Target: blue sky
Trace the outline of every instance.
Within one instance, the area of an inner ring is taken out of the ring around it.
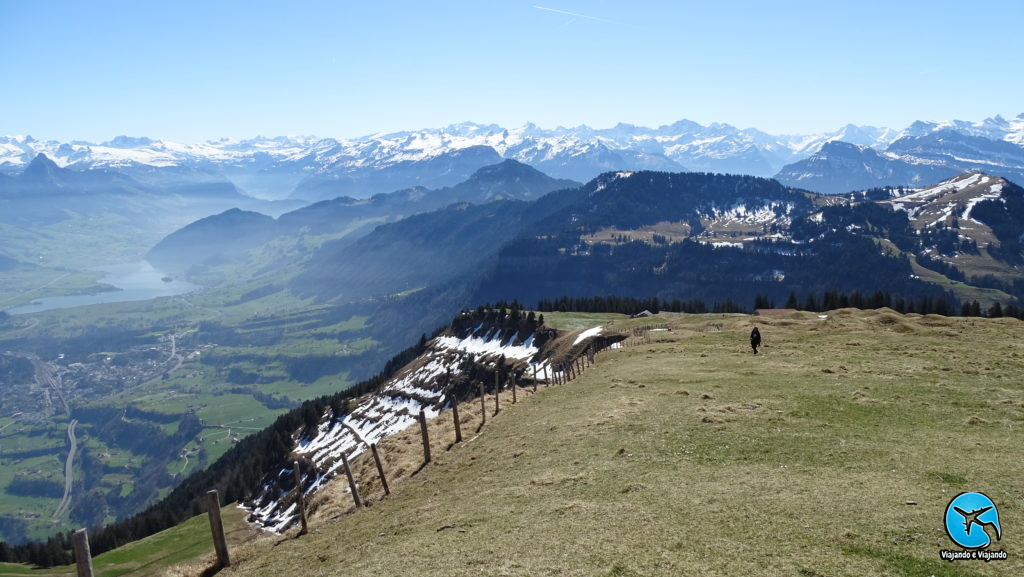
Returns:
[[[1019,28],[1024,19],[1024,1],[984,1],[732,2],[557,0],[294,2],[157,0],[107,1],[0,0],[0,134],[29,134],[44,139],[101,141],[123,133],[190,142],[220,137],[295,134],[344,137],[470,121],[513,127],[531,121],[543,127],[579,125],[607,127],[619,122],[655,126],[686,118],[703,123],[722,122],[779,133],[828,131],[848,122],[901,128],[916,119],[980,119],[998,114],[1011,117],[1024,112],[1024,78]]]

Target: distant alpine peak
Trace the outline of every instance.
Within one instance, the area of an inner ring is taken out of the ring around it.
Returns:
[[[36,180],[50,178],[60,170],[59,165],[43,153],[38,153],[33,159],[26,168],[23,173],[24,178]]]

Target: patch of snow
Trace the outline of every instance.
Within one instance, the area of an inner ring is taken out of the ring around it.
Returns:
[[[484,328],[480,324],[465,339],[451,336],[435,338],[426,361],[412,369],[397,374],[376,393],[340,419],[329,419],[319,425],[315,433],[298,441],[295,453],[317,466],[320,473],[306,489],[306,493],[315,491],[342,471],[342,454],[350,460],[366,452],[369,446],[416,424],[421,410],[427,418],[436,418],[450,402],[443,387],[443,375],[449,371],[456,373],[461,363],[472,355],[481,363],[494,362],[502,355],[509,359],[530,359],[538,353],[534,335],[530,335],[520,344],[516,344],[518,334],[503,341],[499,331],[489,330],[479,337]],[[261,505],[248,509],[264,528],[279,533],[298,520],[294,506],[279,512],[284,493],[270,496],[267,492],[275,490],[273,486],[265,486],[259,501]],[[544,362],[533,364],[544,378],[554,378],[555,372]],[[291,468],[280,473],[292,474]]]
[[[602,333],[604,327],[598,326],[586,330],[579,335],[578,335],[573,344],[573,346],[577,345],[589,338],[596,336]]]
[[[976,204],[985,200],[992,200],[1000,198],[1003,189],[1001,182],[990,186],[990,192],[976,197],[968,201],[966,206],[961,215],[961,220],[973,222],[979,224],[983,224],[978,221],[968,216]]]

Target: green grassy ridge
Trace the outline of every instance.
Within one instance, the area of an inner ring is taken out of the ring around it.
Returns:
[[[762,318],[739,315],[659,315],[671,330],[654,334],[650,344],[602,353],[596,366],[565,387],[543,388],[489,420],[480,435],[447,451],[435,450],[434,462],[417,475],[394,484],[391,497],[370,496],[374,507],[336,518],[315,520],[313,534],[297,540],[274,538],[273,554],[254,550],[224,574],[288,575],[310,570],[351,575],[802,575],[806,576],[975,575],[1017,574],[1024,570],[1024,540],[1008,528],[1024,525],[1023,495],[1016,483],[1024,471],[1024,451],[1014,430],[1024,424],[1024,389],[1016,379],[1024,352],[1024,326],[1019,321],[908,316],[882,311],[837,311],[822,321],[813,313],[796,313],[790,318]],[[938,550],[953,547],[942,529],[942,512],[951,497],[962,490],[986,491],[998,503],[1009,561],[986,563],[940,562]],[[751,355],[745,339],[756,323],[766,340],[761,355]],[[552,316],[549,322],[577,326],[582,319]],[[340,501],[347,498],[340,488],[328,488]],[[394,443],[419,442],[412,433]],[[462,414],[479,410],[470,402]]]
[[[93,563],[94,574],[98,577],[109,577],[126,576],[139,577],[159,574],[169,567],[191,562],[200,562],[206,557],[212,556],[213,548],[208,516],[204,513],[184,522],[177,526],[95,557]],[[252,539],[253,531],[244,521],[245,512],[234,506],[222,507],[222,519],[230,548]],[[0,577],[17,577],[29,575],[52,576],[73,576],[77,574],[74,566],[61,566],[44,569],[18,564],[0,563]]]

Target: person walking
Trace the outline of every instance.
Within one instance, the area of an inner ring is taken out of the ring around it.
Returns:
[[[757,354],[759,345],[761,344],[761,336],[758,328],[754,327],[750,335],[750,343],[754,354]]]

